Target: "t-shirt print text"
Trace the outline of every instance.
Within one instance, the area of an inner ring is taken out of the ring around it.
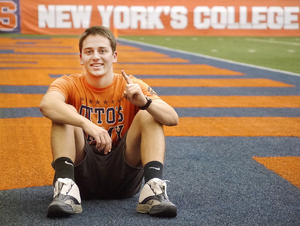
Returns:
[[[121,105],[117,106],[107,107],[91,107],[83,104],[80,106],[79,113],[80,115],[84,116],[88,119],[92,121],[92,114],[96,115],[97,122],[96,123],[100,126],[105,128],[108,132],[111,137],[113,131],[115,130],[116,133],[118,137],[117,140],[121,140],[121,134],[124,127],[124,125],[120,123],[124,122],[124,118],[123,109]],[[94,139],[88,136],[88,141],[90,141]],[[105,124],[109,128],[106,128]]]

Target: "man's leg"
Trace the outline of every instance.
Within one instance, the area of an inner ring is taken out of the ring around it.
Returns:
[[[146,111],[139,111],[135,117],[127,135],[125,158],[127,162],[133,166],[138,166],[142,164],[144,167],[145,185],[141,192],[137,209],[138,212],[143,213],[148,213],[152,215],[166,217],[175,217],[177,214],[177,210],[174,204],[169,201],[166,191],[166,182],[161,180],[165,153],[165,138],[163,128],[163,126],[159,123]]]
[[[157,161],[162,163],[164,162],[165,146],[165,139],[164,135],[163,126],[154,119],[148,112],[144,111],[140,111],[135,117],[131,126],[128,132],[126,142],[126,147],[125,158],[128,163],[133,166],[145,165],[151,161]]]
[[[76,165],[78,164],[84,159],[85,155],[84,148],[85,142],[83,134],[83,130],[81,128],[68,125],[53,123],[52,122],[51,139],[51,144],[53,159],[54,163],[58,158],[62,157],[66,157],[73,161]]]
[[[53,158],[54,168],[56,172],[56,178],[70,178],[74,181],[74,162],[76,166],[84,159],[85,155],[84,148],[85,142],[82,128],[76,127],[69,125],[56,123],[52,122],[51,137],[51,145]],[[72,110],[77,112],[74,106],[68,105]]]
[[[52,124],[51,137],[51,145],[53,157],[53,166],[55,170],[55,180],[54,197],[53,202],[49,205],[48,210],[48,217],[56,217],[67,216],[71,214],[78,213],[82,211],[81,204],[80,205],[81,200],[78,188],[74,181],[74,163],[77,164],[81,162],[84,158],[84,138],[82,129],[74,126],[62,124],[58,124],[53,122]]]

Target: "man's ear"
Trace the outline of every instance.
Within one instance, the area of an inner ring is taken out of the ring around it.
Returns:
[[[116,63],[117,61],[117,54],[118,56],[117,51],[115,51],[113,55],[113,63]]]
[[[83,65],[82,56],[83,55],[79,54],[80,58],[80,65]]]

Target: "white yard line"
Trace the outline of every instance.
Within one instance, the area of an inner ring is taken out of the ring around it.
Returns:
[[[162,49],[175,52],[192,55],[195,56],[203,57],[209,59],[217,60],[219,61],[226,62],[238,65],[246,66],[270,71],[282,73],[286,74],[300,77],[300,74],[286,71],[269,68],[265,67],[259,66],[243,63],[233,61],[210,56],[194,53],[181,50],[172,49],[167,47],[158,46],[158,45],[149,44],[137,41],[128,40],[120,38],[118,38],[119,40],[124,41],[130,43],[137,43],[142,45],[151,47],[153,48]]]
[[[247,38],[245,38],[246,41],[261,42],[273,44],[280,44],[289,45],[300,46],[300,43],[294,42],[290,42],[278,41],[263,39]]]

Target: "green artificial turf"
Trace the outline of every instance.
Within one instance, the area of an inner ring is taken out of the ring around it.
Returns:
[[[211,37],[205,36],[129,36],[120,36],[120,38],[142,42],[166,47],[205,55],[244,63],[266,67],[300,74],[300,37],[219,37],[215,36]]]

